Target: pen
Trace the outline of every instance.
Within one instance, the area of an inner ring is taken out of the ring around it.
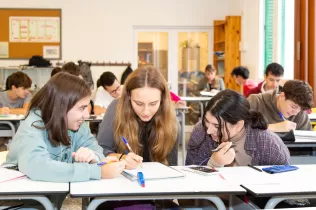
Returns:
[[[256,170],[260,172],[262,172],[262,170],[261,169],[249,164],[248,165],[249,167]]]
[[[129,150],[129,151],[134,153],[132,149],[129,144],[125,138],[126,137],[122,137],[123,142],[124,142]]]
[[[100,162],[96,164],[99,166],[104,166],[102,165],[113,163],[115,161],[112,161],[108,162]]]
[[[138,172],[137,174],[137,178],[138,182],[139,183],[141,187],[145,187],[145,180],[142,172]]]
[[[130,152],[134,153],[132,149],[124,136],[122,136],[122,139],[124,143],[125,143],[127,147]],[[141,169],[142,168],[142,164],[140,164]]]
[[[287,121],[286,120],[280,111],[279,113],[278,111],[278,114],[283,121]]]

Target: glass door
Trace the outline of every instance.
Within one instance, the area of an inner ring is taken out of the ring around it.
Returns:
[[[138,65],[147,64],[153,65],[154,66],[161,71],[167,82],[168,80],[168,32],[138,32],[137,35],[137,53]]]

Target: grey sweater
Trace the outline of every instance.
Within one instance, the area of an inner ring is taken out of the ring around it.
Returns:
[[[277,90],[273,90],[275,91],[268,91],[264,93],[250,95],[247,100],[249,101],[251,108],[258,111],[264,115],[269,124],[271,124],[278,123],[283,121],[280,117],[278,113],[279,112],[277,108],[276,102],[277,96]],[[300,111],[296,116],[292,116],[288,118],[288,120],[296,123],[297,125],[296,130],[312,130],[312,126],[307,113],[306,111]]]
[[[116,107],[119,99],[116,99],[112,101],[112,102],[108,107],[105,114],[102,122],[100,126],[97,138],[99,145],[103,148],[103,152],[105,156],[112,153],[116,153],[116,148],[113,130],[113,126],[115,114]],[[182,135],[178,135],[180,134],[179,123],[178,124],[178,130],[177,141],[174,147],[171,151],[167,158],[170,166],[174,166],[178,165],[178,149],[180,137]]]

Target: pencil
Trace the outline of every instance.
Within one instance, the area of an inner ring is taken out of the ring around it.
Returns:
[[[249,164],[248,165],[249,167],[260,172],[262,172],[262,170],[261,169]]]

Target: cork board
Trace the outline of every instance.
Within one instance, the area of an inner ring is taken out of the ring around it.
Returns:
[[[61,28],[62,23],[61,14],[61,9],[23,9],[1,8],[0,11],[0,26],[1,30],[0,37],[0,59],[28,59],[34,55],[40,55],[50,59],[62,59],[61,49],[62,51],[61,42]]]

